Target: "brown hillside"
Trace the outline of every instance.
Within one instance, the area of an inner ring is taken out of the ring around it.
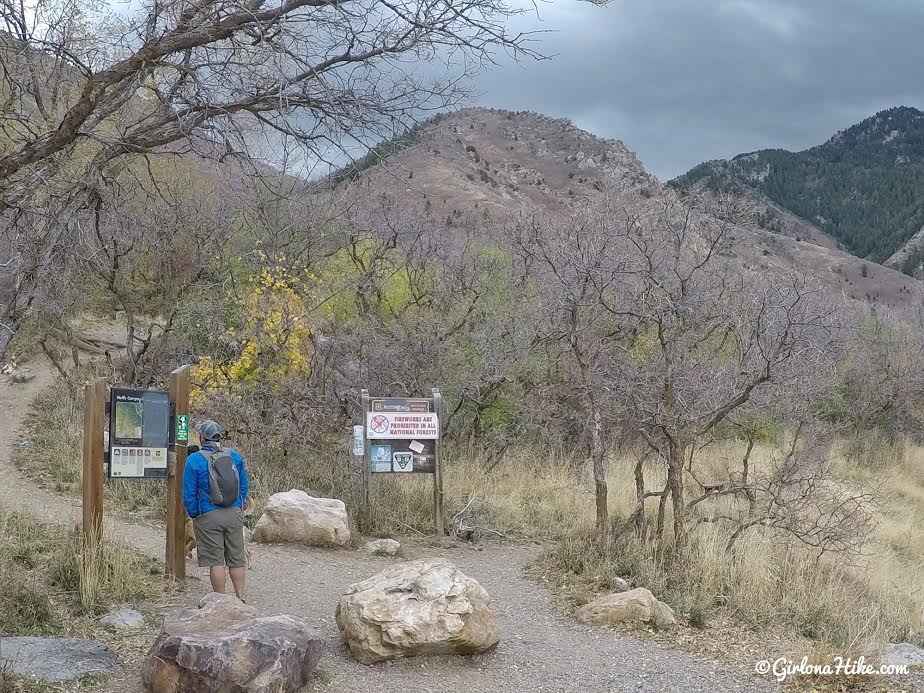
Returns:
[[[467,108],[426,123],[411,144],[361,173],[352,186],[365,200],[412,198],[428,206],[435,218],[444,219],[465,216],[494,224],[527,212],[545,215],[567,214],[570,208],[599,194],[602,177],[616,176],[631,195],[674,194],[647,172],[641,162],[622,142],[597,137],[565,121],[533,113]],[[921,284],[905,275],[841,251],[825,236],[816,234],[787,214],[780,214],[783,228],[779,234],[758,228],[741,228],[735,235],[735,254],[748,271],[760,272],[797,270],[829,287],[839,297],[898,307],[923,297]]]

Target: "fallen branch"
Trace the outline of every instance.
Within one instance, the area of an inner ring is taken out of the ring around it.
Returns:
[[[503,534],[493,529],[481,526],[476,524],[473,511],[469,511],[475,501],[484,503],[483,499],[476,496],[471,496],[463,509],[454,515],[450,523],[452,536],[472,542],[477,541],[484,533],[504,538]]]

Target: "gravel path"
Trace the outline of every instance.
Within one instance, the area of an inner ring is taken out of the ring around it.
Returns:
[[[488,589],[501,631],[502,641],[495,652],[479,656],[415,658],[374,666],[362,666],[353,660],[341,644],[333,615],[337,599],[346,585],[365,578],[393,563],[396,559],[372,557],[358,551],[338,551],[279,546],[253,545],[253,568],[248,575],[248,602],[267,613],[288,613],[303,617],[324,635],[330,644],[309,690],[412,693],[428,691],[478,693],[492,691],[533,693],[559,691],[722,693],[728,691],[773,691],[775,684],[733,671],[724,665],[603,628],[584,626],[556,611],[549,591],[524,578],[524,566],[539,553],[536,545],[489,545],[483,550],[411,546],[410,558],[441,556],[448,558]],[[43,491],[17,471],[10,461],[9,449],[20,442],[18,435],[31,401],[53,380],[49,369],[35,364],[36,380],[20,386],[0,381],[0,508],[22,510],[51,522],[72,524],[80,519],[79,505],[67,498]],[[107,517],[107,534],[118,536],[147,553],[160,559],[164,549],[163,528],[130,524]],[[197,567],[189,565],[189,603],[193,603],[208,585]],[[136,681],[126,684],[130,676],[120,676],[119,691],[141,690]]]
[[[82,513],[79,501],[52,493],[41,488],[21,473],[11,461],[10,450],[22,443],[21,431],[32,402],[43,390],[51,385],[54,375],[50,367],[43,362],[37,360],[29,365],[35,376],[34,380],[23,384],[11,384],[6,377],[0,379],[0,508],[7,510],[20,510],[44,521],[72,525],[81,521]],[[117,536],[146,553],[162,560],[165,550],[165,538],[157,528],[120,522],[110,517],[103,517],[106,536]]]

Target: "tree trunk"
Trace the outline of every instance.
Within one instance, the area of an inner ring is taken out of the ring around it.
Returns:
[[[669,487],[666,481],[665,487],[661,493],[660,496],[656,526],[657,536],[660,539],[663,535],[667,499],[669,494]],[[668,477],[671,474],[670,469],[668,469]]]
[[[6,353],[15,334],[14,330],[4,324],[0,326],[0,364],[5,362]]]
[[[646,522],[645,511],[645,484],[643,462],[643,457],[639,455],[634,473],[635,479],[637,502],[636,516],[635,519],[636,531],[639,536],[643,536]]]
[[[751,518],[755,515],[756,509],[756,497],[753,490],[749,485],[749,461],[750,455],[755,445],[755,440],[753,434],[749,439],[748,446],[743,459],[742,480],[741,486],[745,488],[745,493],[748,500],[749,509],[748,512],[748,517]]]
[[[669,465],[667,483],[670,492],[673,514],[674,536],[676,545],[680,548],[686,541],[686,510],[684,499],[683,475],[684,469],[683,448],[672,442],[669,446],[669,456],[668,461]]]
[[[605,450],[602,418],[596,406],[593,402],[592,407],[591,450],[595,487],[597,528],[602,533],[606,533],[608,526],[608,493],[605,464]]]

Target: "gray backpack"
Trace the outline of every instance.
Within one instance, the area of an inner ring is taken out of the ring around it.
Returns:
[[[222,448],[213,451],[202,449],[200,451],[206,459],[208,464],[209,494],[210,501],[218,507],[225,508],[233,506],[236,502],[240,494],[240,476],[235,462],[230,453]]]

